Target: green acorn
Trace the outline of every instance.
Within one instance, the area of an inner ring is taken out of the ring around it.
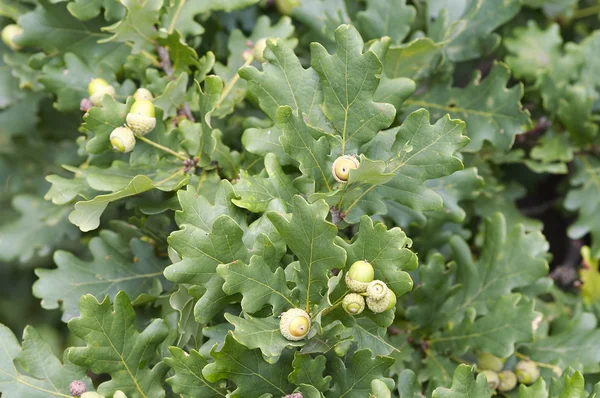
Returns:
[[[112,97],[116,94],[115,89],[110,85],[102,78],[96,78],[91,81],[88,85],[88,92],[90,96],[89,98],[94,106],[101,106],[104,95],[106,94]]]
[[[387,296],[389,290],[387,286],[383,281],[379,280],[373,280],[368,284],[366,292],[368,297],[374,300],[380,300]]]
[[[259,63],[265,62],[264,53],[265,48],[266,50],[266,40],[268,39],[262,38],[257,41],[253,48],[253,56],[256,61],[261,62]]]
[[[528,385],[534,383],[538,379],[540,375],[540,371],[537,365],[533,361],[527,360],[523,360],[516,364],[515,371],[516,375],[519,382]]]
[[[144,100],[151,101],[154,99],[152,94],[148,89],[144,88],[138,88],[134,94],[133,97],[136,101]]]
[[[113,398],[127,398],[127,397],[121,390],[117,390],[113,396]]]
[[[353,263],[347,272],[345,277],[345,281],[347,286],[350,291],[357,293],[361,293],[366,291],[368,285],[374,278],[374,270],[371,264],[364,260],[360,260]]]
[[[348,293],[344,298],[342,302],[342,306],[346,312],[352,315],[358,315],[364,311],[365,305],[365,299],[360,294],[354,293]]]
[[[294,341],[302,340],[308,333],[310,329],[311,323],[309,315],[304,311],[297,308],[293,308],[282,314],[280,321],[280,332],[286,339]]]
[[[349,155],[344,155],[337,158],[332,165],[332,173],[335,180],[341,183],[346,183],[349,177],[350,170],[358,168],[360,164],[356,157]]]
[[[126,117],[127,124],[135,134],[143,136],[154,129],[156,125],[155,110],[153,103],[147,100],[139,100],[135,101]]]
[[[105,397],[95,392],[86,392],[80,395],[81,398],[105,398]]]
[[[15,43],[14,39],[18,36],[22,34],[24,30],[19,26],[15,24],[10,24],[5,26],[2,30],[1,34],[1,38],[4,43],[13,50],[16,51],[20,50],[22,47]]]
[[[397,302],[397,298],[394,292],[390,289],[389,288],[388,292],[390,296],[390,301],[386,310],[390,310],[395,308]]]
[[[136,140],[134,134],[130,128],[126,127],[118,127],[111,132],[110,137],[110,141],[112,146],[114,150],[124,153],[131,152],[135,146]]]
[[[486,352],[481,352],[477,357],[477,365],[479,369],[484,370],[491,370],[496,372],[500,372],[504,366],[504,362],[502,359],[495,356],[491,354]]]
[[[493,390],[494,390],[498,387],[499,383],[499,377],[497,373],[491,370],[484,370],[480,373],[485,375],[487,380],[488,387]]]
[[[392,299],[392,292],[388,289],[386,294],[382,299],[376,300],[371,297],[367,296],[366,301],[367,306],[372,312],[376,313],[380,313],[384,312],[389,309],[393,308],[393,304],[391,307]]]
[[[498,390],[502,392],[507,392],[512,390],[516,387],[517,381],[517,377],[514,372],[508,370],[504,370],[498,374],[499,382],[498,386]]]

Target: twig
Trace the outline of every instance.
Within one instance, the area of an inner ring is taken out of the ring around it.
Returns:
[[[331,222],[335,225],[337,226],[343,219],[343,215],[341,211],[333,206],[331,206],[330,209],[331,217],[332,221]]]
[[[600,13],[600,5],[595,5],[597,6],[593,6],[586,8],[580,9],[575,11],[573,15],[573,19],[577,19],[596,15]]]
[[[236,73],[224,88],[223,92],[216,105],[215,104],[215,109],[218,109],[224,100],[233,88],[235,84],[236,84],[240,77],[241,76],[237,73]],[[252,54],[248,54],[246,61],[240,68],[240,69],[245,67],[251,64],[254,58]]]
[[[179,115],[183,116],[184,117],[193,122],[195,122],[195,119],[191,112],[190,108],[187,102],[185,103],[184,103],[183,107],[178,110]]]
[[[154,147],[174,156],[183,161],[189,161],[188,157],[185,156],[177,152],[176,152],[169,148],[155,142],[145,137],[140,135],[136,135],[136,139],[138,139]]]
[[[555,268],[549,275],[555,282],[562,286],[568,286],[578,279],[576,268],[577,264],[579,264],[581,257],[580,251],[582,244],[582,242],[578,240],[570,240],[565,257],[562,263]]]
[[[169,55],[168,49],[165,47],[161,46],[157,46],[156,49],[158,54],[160,58],[160,66],[165,72],[170,80],[172,80],[173,70],[172,64]]]

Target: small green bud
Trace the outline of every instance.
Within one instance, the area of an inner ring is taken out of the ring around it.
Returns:
[[[364,260],[360,260],[353,263],[346,274],[345,279],[346,284],[349,289],[353,292],[360,293],[365,292],[369,283],[374,280],[374,270],[371,264]]]
[[[304,311],[297,308],[293,308],[282,314],[280,321],[280,332],[286,339],[294,341],[302,340],[308,333],[310,329],[311,323],[309,315]]]
[[[155,108],[152,102],[147,100],[139,100],[135,101],[126,117],[127,124],[136,135],[144,135],[153,130],[156,125],[155,112]]]
[[[489,353],[483,352],[477,356],[477,365],[479,369],[484,370],[491,370],[497,372],[501,371],[504,363],[502,359],[495,356]]]
[[[90,96],[90,100],[94,106],[101,106],[103,97],[107,94],[112,97],[116,94],[115,89],[110,85],[102,78],[96,78],[91,81],[88,85],[88,92]]]
[[[499,383],[499,378],[497,373],[491,370],[485,370],[481,372],[480,373],[485,375],[487,380],[488,387],[493,390],[494,390],[498,387]]]
[[[538,379],[540,375],[540,371],[537,365],[533,361],[529,360],[524,360],[516,364],[515,371],[516,375],[519,382],[528,385],[534,383]]]
[[[374,300],[381,300],[388,295],[388,289],[387,285],[383,281],[379,280],[373,280],[368,284],[366,292],[368,297]]]
[[[517,378],[514,372],[508,370],[504,370],[498,374],[499,382],[498,386],[498,390],[502,392],[507,392],[513,390],[516,386],[517,382]]]
[[[15,24],[10,24],[5,26],[2,30],[1,34],[1,38],[4,43],[13,50],[16,51],[20,50],[22,47],[15,43],[14,39],[25,31],[21,27]]]
[[[127,127],[118,127],[111,132],[110,137],[110,141],[112,146],[114,150],[124,153],[131,152],[135,146],[136,140],[132,130]]]
[[[354,293],[348,293],[344,298],[342,302],[342,306],[346,312],[352,315],[357,315],[363,312],[365,305],[365,299],[360,294]]]
[[[133,97],[136,101],[144,100],[151,101],[153,100],[153,96],[151,92],[148,89],[144,88],[138,88],[134,94]]]
[[[300,6],[300,0],[275,0],[275,4],[277,9],[281,14],[289,16],[292,14],[293,9]]]

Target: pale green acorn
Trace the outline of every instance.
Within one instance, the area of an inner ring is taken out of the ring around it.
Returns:
[[[95,392],[86,392],[80,395],[81,398],[105,398],[104,396],[99,394]]]
[[[504,370],[498,374],[499,381],[498,388],[499,392],[507,392],[512,390],[516,387],[517,381],[517,377],[514,372],[508,370]]]
[[[145,100],[151,101],[154,99],[152,94],[148,89],[144,88],[138,88],[134,94],[133,97],[136,101]]]
[[[156,126],[155,109],[151,101],[145,100],[135,101],[126,117],[127,124],[136,135],[144,135],[153,130]]]
[[[304,311],[298,308],[294,308],[287,311],[281,315],[280,324],[280,332],[286,339],[294,341],[302,340],[308,333],[310,329],[311,323],[309,315]]]
[[[117,390],[113,396],[113,398],[127,398],[127,397],[121,390]]]
[[[344,155],[337,158],[332,165],[332,172],[334,179],[340,183],[346,183],[349,177],[350,170],[357,169],[360,164],[356,157],[349,155]]]
[[[366,291],[369,283],[374,280],[374,270],[371,264],[365,260],[360,260],[353,263],[347,272],[345,276],[345,281],[348,288],[351,292],[361,293]]]
[[[519,382],[528,385],[534,383],[538,379],[540,375],[540,371],[537,365],[533,361],[527,360],[518,362],[515,368],[515,373]]]
[[[342,302],[342,306],[346,312],[352,315],[358,315],[364,311],[365,305],[365,301],[364,297],[357,293],[348,293],[344,298]]]
[[[484,370],[491,370],[496,372],[500,372],[504,366],[504,362],[502,359],[495,356],[487,352],[483,352],[477,355],[477,365],[479,369]]]
[[[387,296],[389,290],[387,286],[383,281],[379,280],[373,280],[368,284],[366,292],[367,296],[368,297],[374,300],[380,300]]]
[[[104,95],[108,95],[114,97],[116,93],[114,88],[110,85],[104,79],[100,78],[94,78],[88,85],[88,92],[90,96],[89,98],[94,106],[101,106]]]
[[[396,298],[395,294],[390,290],[388,289],[386,294],[382,299],[376,300],[371,297],[367,296],[366,301],[367,306],[372,312],[377,313],[381,313],[386,311],[394,307]],[[393,301],[392,299],[393,296]]]
[[[136,140],[134,134],[130,128],[126,127],[118,127],[113,130],[110,135],[110,142],[114,150],[124,153],[131,152],[135,146]]]
[[[23,33],[23,29],[19,26],[15,24],[10,24],[5,26],[2,30],[1,34],[1,38],[4,43],[13,50],[16,51],[20,50],[22,47],[15,43],[14,39]]]
[[[497,373],[491,370],[484,370],[480,373],[485,375],[487,380],[488,387],[493,390],[497,389],[499,384],[499,377]]]

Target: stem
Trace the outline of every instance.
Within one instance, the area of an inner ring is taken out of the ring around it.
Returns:
[[[558,365],[553,365],[541,362],[538,362],[533,360],[527,356],[516,351],[515,351],[514,355],[518,358],[524,360],[530,361],[534,363],[539,367],[547,368],[552,369],[556,369]]]
[[[595,5],[597,6],[593,6],[586,8],[580,9],[574,12],[573,19],[585,18],[586,17],[595,15],[599,13],[600,13],[600,5]]]
[[[176,152],[169,148],[159,144],[143,136],[139,135],[135,135],[137,139],[138,139],[152,146],[176,157],[181,160],[187,160],[189,159],[185,156],[181,154]]]
[[[180,2],[176,10],[172,20],[168,29],[168,33],[169,35],[173,33],[175,26],[180,14],[182,9],[184,6],[186,2],[186,0],[180,0]]]
[[[321,316],[323,316],[327,315],[327,314],[335,309],[342,304],[342,302],[341,300],[337,300],[339,301],[337,302],[330,307],[327,308],[323,310]]]
[[[224,89],[221,96],[218,101],[214,109],[218,109],[224,100],[233,88],[235,84],[236,84],[240,77],[238,73],[236,73],[224,88]],[[254,58],[253,55],[250,55],[244,64],[238,69],[240,69],[251,64]]]

